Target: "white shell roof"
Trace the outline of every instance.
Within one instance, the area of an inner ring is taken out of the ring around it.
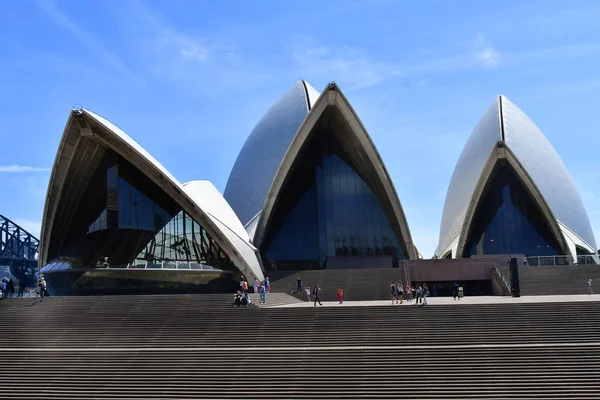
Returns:
[[[231,206],[243,224],[247,224],[262,208],[278,168],[290,144],[307,115],[310,109],[320,94],[310,85],[304,81],[298,81],[295,85],[283,94],[269,109],[253,129],[244,144],[236,160],[231,172],[224,192],[224,196]]]
[[[173,187],[178,188],[184,197],[188,198],[190,204],[194,204],[201,215],[208,218],[213,225],[211,228],[216,230],[229,241],[229,245],[241,256],[241,265],[235,264],[246,276],[260,279],[264,277],[254,249],[249,242],[247,233],[233,211],[215,187],[209,181],[193,181],[184,186],[161,164],[153,157],[138,143],[114,124],[102,117],[83,108],[80,112],[100,124],[112,135],[125,145],[128,150],[134,152],[143,158],[145,163],[148,163],[165,177]],[[251,274],[247,272],[245,268],[250,268]]]
[[[188,195],[198,206],[202,208],[212,221],[218,226],[228,239],[243,256],[252,272],[256,278],[263,281],[264,278],[258,256],[257,250],[250,244],[248,234],[230,206],[221,194],[212,183],[206,180],[195,180],[183,184],[184,190]]]
[[[447,193],[441,224],[439,243],[436,255],[440,256],[453,247],[461,231],[469,204],[486,163],[498,142],[502,141],[513,153],[530,176],[559,222],[585,241],[591,249],[595,249],[595,241],[588,216],[573,180],[557,152],[535,124],[515,105],[503,96],[499,96],[492,106],[486,111],[469,138],[457,162]]]

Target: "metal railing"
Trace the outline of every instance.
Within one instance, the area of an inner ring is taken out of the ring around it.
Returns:
[[[521,266],[558,266],[581,265],[600,265],[600,257],[597,255],[579,255],[577,256],[563,255],[557,256],[532,256],[526,257],[522,260],[518,260],[518,264]],[[525,265],[525,259],[527,262]]]
[[[163,270],[194,270],[217,271],[222,271],[222,270],[207,264],[188,262],[167,261],[165,262],[145,262],[141,261],[123,265],[101,266],[97,269],[140,269]]]
[[[497,265],[493,265],[495,266],[492,269],[492,275],[496,281],[501,287],[503,296],[510,296],[511,294],[511,286],[510,284],[502,272],[498,269]]]

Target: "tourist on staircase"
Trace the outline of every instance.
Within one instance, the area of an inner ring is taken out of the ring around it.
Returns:
[[[427,298],[430,294],[429,288],[427,284],[425,283],[423,283],[423,305],[427,305]]]
[[[253,286],[254,292],[255,293],[259,293],[260,283],[258,279],[256,278],[255,278]]]
[[[406,292],[407,300],[408,302],[412,302],[413,298],[413,289],[408,282],[406,285]]]
[[[307,300],[307,302],[310,302],[311,301],[310,294],[310,288],[308,284],[305,288],[305,292]]]
[[[318,302],[321,307],[322,305],[321,301],[320,303],[319,293],[320,289],[317,283],[314,287],[313,291],[314,301],[314,306],[316,306],[317,302]]]
[[[302,281],[300,276],[298,276],[297,279],[297,289],[298,293],[302,293]]]
[[[260,303],[266,303],[266,287],[264,281],[262,281],[260,287]]]
[[[242,292],[245,296],[248,292],[248,282],[244,279],[243,278],[242,287]]]
[[[399,304],[402,304],[404,295],[403,285],[401,281],[398,281],[397,288],[397,300],[399,300]]]
[[[343,291],[341,287],[338,287],[337,294],[337,298],[339,302],[339,304],[342,304],[343,300]]]
[[[417,305],[421,303],[422,303],[423,295],[423,290],[420,284],[417,284],[416,293],[416,303]]]
[[[458,297],[458,300],[460,300],[459,293],[459,286],[457,282],[454,282],[453,287],[453,297],[455,301]]]
[[[593,294],[592,285],[592,279],[590,278],[587,283],[588,295],[589,295]]]
[[[47,286],[46,283],[45,279],[42,277],[39,281],[38,285],[41,302],[43,302]]]
[[[396,286],[392,280],[390,286],[391,304],[393,305],[395,301],[397,304],[396,290],[397,292]]]
[[[266,293],[270,293],[271,289],[269,277],[266,277],[265,281],[266,283]]]

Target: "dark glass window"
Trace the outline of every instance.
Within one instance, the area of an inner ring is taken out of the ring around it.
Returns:
[[[494,171],[482,200],[478,206],[474,216],[472,228],[467,239],[463,257],[469,257],[477,255],[508,254],[524,254],[528,256],[549,256],[561,254],[560,248],[540,210],[531,197],[510,166],[506,165],[500,165]]]
[[[395,259],[404,259],[406,252],[400,244],[382,207],[374,192],[352,165],[352,163],[331,136],[325,132],[321,135],[317,134],[300,156],[298,162],[282,190],[283,195],[275,206],[275,213],[266,234],[262,251],[267,261],[267,267],[275,269],[294,269],[323,268],[328,258],[343,256],[388,255]]]
[[[113,152],[109,150],[91,178],[67,227],[62,227],[60,232],[53,232],[53,244],[49,250],[48,261],[68,257],[75,268],[114,267],[123,267],[142,263],[183,262],[207,264],[219,269],[234,270],[232,263],[224,252],[206,231],[172,199],[159,187],[130,163]]]

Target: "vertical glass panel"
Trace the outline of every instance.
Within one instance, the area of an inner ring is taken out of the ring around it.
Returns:
[[[314,264],[307,262],[311,260],[322,266],[325,258],[368,255],[388,255],[401,259],[405,258],[405,252],[399,242],[376,196],[369,186],[352,166],[336,143],[322,138],[315,140],[292,171],[276,207],[271,223],[267,230],[263,247],[261,251],[266,257],[271,268],[284,269],[296,269],[313,268]]]
[[[485,194],[475,213],[471,230],[465,246],[464,257],[479,255],[508,254],[524,254],[528,256],[550,256],[560,254],[560,248],[541,212],[528,193],[509,166],[500,166],[493,174]]]

